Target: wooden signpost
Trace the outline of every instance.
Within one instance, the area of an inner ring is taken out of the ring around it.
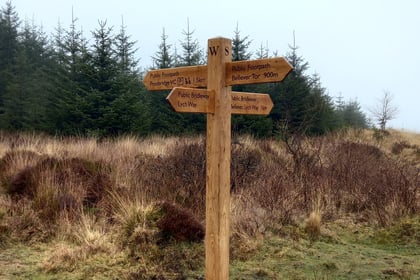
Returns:
[[[231,92],[231,85],[262,83],[282,81],[292,69],[291,65],[283,58],[274,58],[246,61],[231,62],[232,48],[231,39],[220,38],[208,39],[208,62],[207,66],[182,67],[149,71],[145,77],[143,82],[148,90],[159,90],[172,89],[167,98],[173,109],[177,112],[207,113],[206,152],[206,233],[205,237],[206,255],[206,280],[221,280],[229,279],[229,247],[230,183],[231,139],[231,114],[243,114],[266,115],[271,111],[273,104],[268,94],[237,92]]]

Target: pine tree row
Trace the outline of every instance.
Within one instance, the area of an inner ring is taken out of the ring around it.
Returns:
[[[190,134],[203,133],[205,129],[205,114],[182,114],[174,113],[166,102],[167,91],[149,93],[141,83],[142,75],[139,68],[135,45],[126,31],[124,24],[116,31],[104,21],[100,21],[90,40],[85,38],[74,17],[68,30],[59,25],[51,39],[39,27],[27,22],[22,23],[11,3],[7,2],[0,12],[0,129],[4,131],[37,131],[61,135],[112,136],[124,134],[133,134],[142,136],[150,134]],[[256,116],[233,116],[232,125],[234,133],[248,133],[263,137],[284,133],[322,134],[346,126],[366,127],[366,118],[357,102],[343,102],[341,98],[336,105],[321,85],[319,76],[307,74],[308,64],[297,53],[297,48],[294,43],[286,57],[295,69],[282,83],[242,86],[236,86],[233,90],[269,93],[275,105],[270,115],[266,117]],[[154,68],[164,68],[204,64],[206,60],[205,53],[198,43],[188,23],[181,42],[181,51],[173,50],[171,45],[167,43],[168,36],[163,29],[160,45],[152,58]],[[242,38],[237,26],[232,39],[233,49],[233,60],[244,60],[254,58],[266,58],[270,56],[268,48],[261,47],[254,55],[249,50],[251,41],[247,36]]]

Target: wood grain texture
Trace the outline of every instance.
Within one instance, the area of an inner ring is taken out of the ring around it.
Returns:
[[[206,280],[224,280],[229,279],[229,229],[230,207],[230,171],[231,149],[231,88],[225,86],[225,63],[231,61],[231,40],[224,38],[208,39],[208,89],[215,91],[215,104],[214,113],[207,115],[206,163],[206,235],[205,239],[206,245]]]

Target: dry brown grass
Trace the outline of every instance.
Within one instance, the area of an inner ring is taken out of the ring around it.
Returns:
[[[312,211],[314,212],[311,212],[305,224],[305,231],[307,232],[311,239],[315,239],[319,237],[321,233],[321,213],[316,211]]]
[[[392,141],[400,139],[402,139],[408,142],[413,145],[417,145],[420,146],[420,133],[417,133],[404,130],[390,130],[391,139]]]
[[[61,240],[74,245],[57,245],[56,251],[46,262],[46,270],[56,270],[66,262],[71,265],[97,254],[128,249],[129,255],[138,257],[143,245],[153,253],[151,259],[164,250],[158,244],[165,224],[169,229],[180,220],[186,220],[183,210],[166,222],[158,223],[164,209],[156,202],[165,201],[175,207],[181,206],[186,212],[194,214],[185,228],[204,221],[205,205],[205,139],[201,137],[181,138],[154,137],[142,139],[131,136],[99,141],[93,138],[54,138],[32,135],[0,135],[0,142],[0,242],[10,239],[28,242],[43,240]],[[259,246],[256,240],[272,233],[280,234],[285,226],[300,227],[313,237],[321,235],[321,223],[349,216],[377,225],[389,225],[404,217],[420,214],[420,157],[415,157],[418,135],[397,134],[394,130],[380,143],[367,131],[347,131],[323,137],[302,139],[293,147],[294,155],[283,143],[273,140],[257,140],[247,136],[239,136],[237,143],[232,144],[231,185],[231,230],[233,241],[241,250],[251,252]],[[301,222],[307,216],[306,224]]]
[[[149,238],[154,240],[155,229],[152,224],[157,218],[158,213],[154,205],[145,201],[138,193],[133,196],[124,196],[117,193],[111,193],[111,199],[110,206],[112,214],[112,219],[119,229],[119,239],[123,245],[135,242],[137,238],[143,238],[139,235],[144,235],[145,243]]]

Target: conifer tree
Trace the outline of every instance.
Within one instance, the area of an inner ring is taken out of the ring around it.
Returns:
[[[279,133],[286,137],[290,137],[292,135],[321,134],[334,129],[336,122],[332,102],[330,98],[326,95],[325,90],[321,85],[319,75],[310,76],[306,74],[309,65],[297,52],[298,48],[294,42],[289,46],[290,52],[286,54],[286,58],[293,67],[293,71],[280,83],[274,83],[270,90],[270,95],[275,105],[270,115],[279,130]]]
[[[139,61],[135,57],[135,46],[136,42],[130,40],[130,36],[126,32],[126,28],[123,21],[120,30],[115,39],[115,43],[116,57],[118,66],[113,87],[116,92],[116,97],[108,105],[104,111],[104,119],[107,122],[105,134],[110,135],[117,135],[129,133],[135,133],[143,136],[149,132],[151,119],[150,114],[150,101],[140,80],[140,74],[137,66]]]
[[[54,80],[54,92],[50,99],[50,103],[48,107],[48,117],[51,124],[50,133],[67,134],[83,134],[86,117],[86,102],[85,98],[90,88],[89,77],[90,76],[89,69],[90,54],[88,52],[87,41],[83,36],[82,32],[77,26],[78,19],[72,14],[72,20],[69,29],[65,30],[59,23],[54,38],[54,54],[56,65]]]
[[[189,19],[187,19],[187,26],[186,30],[183,30],[182,34],[184,37],[183,41],[180,41],[181,48],[182,54],[177,54],[174,62],[174,66],[191,66],[200,65],[205,63],[203,54],[204,52],[200,47],[197,39],[193,39],[194,30],[190,30]],[[169,122],[169,126],[172,123],[172,127],[170,126],[166,128],[172,131],[170,133],[194,133],[201,132],[205,130],[205,114],[176,114],[171,111],[168,115],[170,120],[174,120],[174,122]]]
[[[3,128],[8,125],[7,120],[4,120],[5,109],[4,98],[11,79],[14,76],[13,69],[18,53],[18,30],[20,23],[20,21],[14,6],[12,6],[11,2],[7,1],[4,7],[1,8],[0,13],[0,127]]]
[[[182,35],[184,35],[184,41],[181,41],[181,46],[184,53],[178,57],[179,64],[176,66],[192,66],[197,65],[204,64],[203,51],[200,47],[197,39],[193,39],[194,30],[190,31],[189,20],[187,18],[187,30],[183,30]]]
[[[269,49],[267,45],[265,48],[261,42],[260,48],[257,51],[256,55],[257,59],[264,59],[269,58]]]
[[[33,24],[26,23],[22,33],[20,57],[24,61],[16,64],[22,69],[21,78],[17,83],[23,85],[27,85],[23,88],[27,105],[25,109],[26,124],[28,129],[39,130],[45,130],[47,125],[46,112],[49,97],[51,93],[51,71],[54,67],[54,63],[52,54],[52,50],[49,44],[47,37],[40,27]]]
[[[85,117],[85,132],[90,135],[95,136],[104,136],[109,129],[109,124],[104,117],[105,112],[112,101],[114,101],[117,96],[117,89],[113,86],[116,79],[118,68],[118,63],[113,45],[114,38],[112,32],[112,28],[107,26],[107,21],[98,21],[99,27],[92,33],[94,41],[91,51],[91,60],[88,66],[89,76],[87,81],[90,85],[90,89],[85,98],[86,105]]]
[[[182,130],[184,116],[181,114],[175,113],[167,102],[166,97],[170,91],[157,91],[152,93],[147,94],[150,106],[150,113],[153,117],[151,119],[150,128],[154,133],[171,134],[180,133]],[[153,64],[152,68],[157,69],[161,69],[170,68],[179,65],[177,62],[177,53],[171,54],[172,45],[168,43],[168,36],[163,27],[161,37],[161,41],[155,54],[152,58]]]
[[[253,134],[256,136],[261,137],[266,136],[270,134],[272,129],[272,123],[270,119],[264,116],[240,115],[232,115],[232,128],[234,133],[244,133]],[[249,50],[250,45],[252,41],[249,38],[249,36],[241,37],[241,36],[238,24],[234,31],[234,35],[232,39],[232,61],[248,60],[251,59],[252,54]],[[232,90],[236,91],[245,92],[265,92],[264,86],[258,85],[237,85],[232,87]]]
[[[168,35],[165,34],[165,30],[164,27],[162,33],[161,38],[161,42],[158,50],[152,58],[153,62],[153,68],[158,69],[170,68],[174,66],[174,58],[170,51],[172,46],[172,45],[167,43]]]
[[[336,111],[339,122],[339,127],[343,127],[346,128],[350,127],[355,128],[368,128],[368,123],[366,115],[362,111],[361,107],[357,100],[351,100],[347,102],[342,101],[337,104],[340,104],[336,107]]]
[[[129,74],[134,74],[138,73],[138,59],[135,59],[134,55],[138,49],[135,48],[136,41],[130,41],[130,36],[127,34],[126,29],[127,28],[124,24],[124,21],[122,17],[122,21],[119,32],[115,38],[115,46],[119,69],[123,72]]]
[[[250,45],[252,41],[250,39],[249,41],[249,36],[241,37],[239,28],[238,23],[234,32],[234,36],[232,39],[232,61],[248,60],[252,57],[252,53],[248,51]]]
[[[51,52],[48,46],[47,38],[40,28],[26,21],[22,31],[18,33],[16,54],[8,68],[9,70],[7,84],[3,91],[2,100],[3,104],[2,127],[9,130],[44,130],[46,126],[46,116],[45,112],[49,91],[49,78],[51,73],[46,72],[52,66]]]

